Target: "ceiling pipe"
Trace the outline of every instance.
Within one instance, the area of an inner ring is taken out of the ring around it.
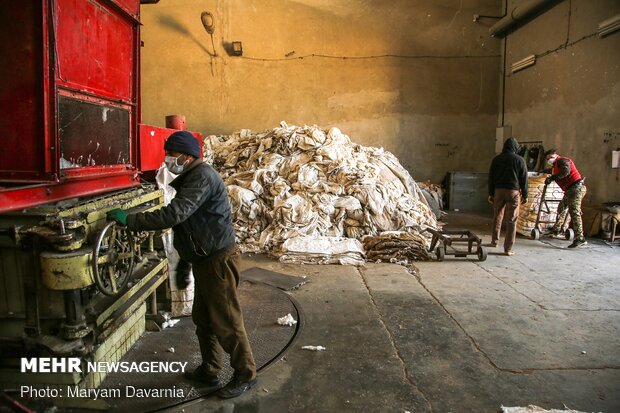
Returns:
[[[521,21],[541,10],[547,6],[557,2],[559,0],[523,0],[520,4],[516,6],[500,20],[489,29],[489,33],[492,37],[501,36],[507,31]]]

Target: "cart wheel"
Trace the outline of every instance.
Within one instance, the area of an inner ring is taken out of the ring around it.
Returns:
[[[574,239],[575,234],[573,229],[572,228],[568,228],[565,232],[565,239],[570,241]]]
[[[485,248],[481,246],[480,247],[479,245],[477,253],[479,262],[480,261],[485,261],[487,258],[487,252]]]
[[[438,261],[444,261],[445,257],[445,246],[441,245],[439,245],[436,249],[436,256]]]
[[[538,229],[536,228],[531,231],[531,239],[535,240],[539,240],[541,236],[541,231]]]

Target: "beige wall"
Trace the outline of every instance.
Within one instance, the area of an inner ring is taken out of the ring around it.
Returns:
[[[587,178],[588,195],[584,202],[588,204],[597,204],[607,201],[620,201],[620,169],[611,169],[611,151],[620,147],[620,31],[601,39],[597,35],[578,41],[584,37],[596,32],[598,23],[620,12],[620,0],[565,0],[513,31],[507,38],[507,69],[505,97],[505,124],[512,126],[514,136],[521,140],[542,140],[546,148],[554,147],[563,155],[573,158],[578,168]],[[511,64],[531,54],[539,55],[568,43],[567,47],[538,58],[534,66],[513,74],[509,73]],[[508,5],[513,6],[519,2],[510,1]]]
[[[430,179],[437,182],[450,170],[486,171],[493,153],[499,94],[500,41],[488,37],[487,28],[494,20],[473,23],[473,14],[499,14],[500,2],[492,0],[388,0],[162,0],[158,5],[142,5],[142,103],[143,123],[163,126],[165,115],[180,113],[186,115],[188,128],[206,134],[230,133],[241,128],[260,130],[276,127],[282,119],[290,124],[315,124],[326,127],[337,126],[357,143],[383,147],[393,152],[417,180]],[[210,56],[212,42],[200,23],[200,13],[206,10],[214,14],[216,27],[214,37],[217,58]],[[410,55],[434,57],[349,59],[313,57],[297,58],[314,54],[341,56]],[[222,44],[235,40],[243,41],[244,58],[227,56]],[[248,58],[285,59],[272,61],[252,60]]]

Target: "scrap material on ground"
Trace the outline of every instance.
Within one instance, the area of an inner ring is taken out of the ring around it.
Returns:
[[[426,247],[426,239],[418,233],[412,232],[385,232],[376,236],[365,236],[362,240],[366,254],[367,259],[376,263],[385,262],[394,263],[405,266],[413,273],[417,273],[417,269],[412,263],[412,261],[427,261],[432,259],[432,258]]]
[[[502,413],[585,413],[585,412],[569,409],[563,410],[555,409],[547,410],[534,405],[530,405],[526,407],[506,407],[502,406]]]
[[[232,135],[210,136],[205,139],[203,153],[207,162],[211,163],[222,176],[227,184],[238,241],[243,252],[272,252],[281,257],[290,255],[291,247],[284,242],[299,237],[296,241],[291,241],[296,261],[301,259],[300,245],[312,237],[320,243],[331,243],[335,246],[344,238],[359,239],[366,235],[377,235],[387,231],[399,231],[416,232],[428,226],[437,227],[436,218],[416,183],[394,155],[380,148],[368,147],[352,143],[349,137],[336,128],[326,130],[316,126],[293,126],[282,122],[279,127],[261,132],[242,130]],[[308,260],[324,263],[330,262],[357,263],[364,258],[354,250],[346,252],[347,258],[330,258],[309,252]]]

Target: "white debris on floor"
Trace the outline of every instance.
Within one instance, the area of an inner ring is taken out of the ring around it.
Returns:
[[[181,319],[172,319],[168,320],[163,323],[162,324],[162,329],[170,327],[172,327],[177,324],[180,320]]]
[[[362,247],[345,239],[359,239],[365,235],[377,235],[385,231],[417,231],[427,226],[437,228],[437,222],[426,200],[412,177],[400,164],[395,156],[381,148],[367,147],[352,143],[349,137],[336,128],[324,130],[316,126],[292,126],[282,122],[279,127],[259,133],[248,130],[242,130],[229,136],[210,136],[206,138],[203,150],[206,162],[212,163],[225,180],[229,191],[234,223],[241,249],[245,252],[271,252],[283,261],[296,262],[357,264],[364,262],[364,251]]]
[[[530,405],[526,407],[507,407],[501,406],[502,413],[586,413],[583,412],[566,408],[565,410],[554,409],[548,410],[542,408],[534,405]]]
[[[293,326],[297,324],[297,321],[293,318],[291,314],[290,313],[285,316],[281,317],[277,319],[277,324],[284,326]]]
[[[315,351],[322,351],[326,350],[326,348],[322,346],[318,345],[320,346],[306,345],[308,346],[304,346],[300,347],[304,350]]]

